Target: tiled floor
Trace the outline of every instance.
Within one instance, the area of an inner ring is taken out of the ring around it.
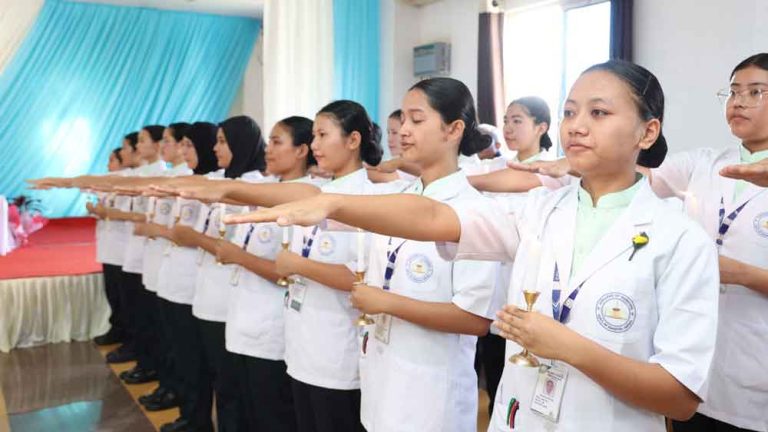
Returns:
[[[7,354],[0,354],[0,432],[28,432],[49,431],[62,432],[111,431],[151,432],[156,430],[105,362],[96,347],[89,342],[44,345],[40,347],[14,350]]]
[[[115,375],[134,366],[130,363],[107,367],[103,357],[112,347],[97,347],[91,342],[74,342],[48,345],[34,348],[16,349],[7,354],[0,353],[0,432],[82,432],[93,431],[116,432],[152,432],[158,430],[161,424],[174,420],[178,415],[177,409],[151,413],[144,412],[136,401],[139,396],[152,391],[156,383],[125,387]],[[485,431],[488,423],[488,395],[481,389],[479,402],[478,431]]]

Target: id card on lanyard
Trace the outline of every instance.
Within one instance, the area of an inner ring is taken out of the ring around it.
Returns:
[[[307,287],[303,280],[297,276],[294,276],[289,288],[288,306],[298,312],[300,312],[306,296],[306,291]],[[302,246],[302,250],[301,254],[304,259],[309,257],[314,240],[319,230],[319,226],[315,226],[312,231],[309,237],[305,238]]]
[[[384,276],[384,281],[382,289],[386,291],[390,291],[390,284],[395,268],[398,255],[400,250],[407,241],[408,240],[404,240],[394,249],[392,249],[392,237],[390,237],[388,242],[387,261],[387,265]],[[375,324],[374,337],[381,342],[385,344],[388,344],[390,340],[391,326],[391,315],[383,313],[376,315]]]
[[[718,234],[716,240],[716,246],[719,254],[719,252],[723,244],[725,235],[729,231],[732,224],[751,199],[745,202],[733,211],[726,217],[725,212],[724,200],[721,196],[719,214],[719,223]],[[720,286],[720,292],[723,293],[726,291],[726,285],[721,283]]]
[[[233,269],[230,279],[230,285],[235,286],[239,285],[240,274],[242,271],[242,266],[238,265]],[[251,238],[256,226],[255,224],[251,224],[245,237],[242,249],[246,252]]]
[[[205,220],[202,232],[202,234],[207,235],[208,228],[210,223],[210,219],[214,209],[213,204],[210,208]],[[199,247],[198,257],[197,258],[196,263],[199,267],[202,264],[206,251],[202,248]]]

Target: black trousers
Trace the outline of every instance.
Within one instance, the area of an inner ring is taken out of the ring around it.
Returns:
[[[291,378],[298,432],[365,432],[360,420],[360,390],[338,390],[319,387],[304,383]]]
[[[167,320],[170,345],[173,357],[177,359],[173,369],[178,377],[178,386],[177,391],[181,398],[180,412],[182,417],[190,422],[195,432],[213,432],[212,415],[212,405],[213,399],[212,378],[206,365],[205,356],[199,322],[193,315],[191,305],[182,304],[171,302],[166,302]]]
[[[125,312],[121,306],[121,298],[120,294],[121,286],[121,267],[109,264],[102,264],[105,284],[105,294],[111,310],[109,321],[111,326],[110,331],[111,332],[125,341],[126,334],[123,315]]]
[[[156,294],[146,289],[142,282],[142,275],[127,273],[136,297],[135,304],[134,316],[136,331],[136,347],[137,363],[141,368],[149,370],[157,370],[158,362],[159,329],[157,313],[157,305]]]
[[[482,369],[485,374],[485,380],[487,392],[489,396],[489,415],[492,415],[496,392],[499,382],[501,378],[505,362],[505,338],[489,333],[485,336],[478,338],[476,354],[476,369],[478,372]]]
[[[274,361],[237,354],[233,354],[238,365],[238,373],[240,377],[241,391],[241,401],[245,416],[247,426],[246,430],[250,432],[269,432],[273,431],[292,432],[297,431],[291,384],[291,380],[287,374],[285,361]]]
[[[690,420],[682,422],[678,421],[673,421],[673,431],[676,432],[755,432],[750,430],[737,427],[709,417],[696,413]]]
[[[141,275],[132,273],[123,272],[121,268],[119,275],[120,281],[120,307],[125,331],[127,335],[127,342],[123,344],[123,347],[132,351],[137,352],[139,343],[138,338],[139,330],[137,312],[139,305],[140,290],[143,289],[141,283]]]
[[[157,320],[158,332],[156,351],[156,362],[159,375],[160,386],[173,391],[178,394],[180,393],[181,383],[181,378],[177,369],[178,358],[173,348],[173,338],[171,310],[173,303],[160,297],[155,295],[155,315]]]
[[[240,379],[237,373],[237,362],[234,354],[227,351],[225,347],[225,323],[198,319],[204,350],[204,366],[208,368],[208,374],[212,379],[212,385],[215,395],[217,418],[217,432],[228,432],[245,431],[245,414],[240,401]]]

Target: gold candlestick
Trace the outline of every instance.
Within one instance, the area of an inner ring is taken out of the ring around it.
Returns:
[[[528,352],[527,348],[525,348],[520,352],[508,358],[510,362],[518,366],[531,367],[538,367],[540,363],[537,358]],[[527,312],[531,312],[535,303],[540,295],[540,291],[525,291],[523,292],[527,307]]]
[[[373,324],[376,322],[372,318],[363,312],[358,316],[355,322],[357,326],[364,326]],[[353,284],[363,284],[364,282],[365,273],[366,272],[362,271],[355,272],[356,280]]]
[[[288,287],[294,281],[289,277],[284,277],[286,276],[279,278],[276,282],[277,285],[283,287]],[[288,251],[290,244],[289,242],[282,242],[281,244],[283,252],[284,251]]]

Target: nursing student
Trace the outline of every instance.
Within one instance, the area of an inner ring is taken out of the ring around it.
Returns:
[[[98,218],[96,226],[96,261],[102,263],[105,286],[105,294],[111,310],[109,319],[110,327],[108,332],[93,339],[97,345],[109,345],[125,341],[125,329],[122,319],[119,298],[119,267],[111,264],[107,258],[111,233],[107,231],[108,222],[97,214],[96,209],[97,205],[104,207],[112,198],[109,193],[101,192],[96,195],[100,198],[96,206],[90,202],[86,204],[88,212]],[[124,168],[121,153],[122,147],[118,147],[110,153],[108,165],[108,173],[113,174]]]
[[[574,84],[565,103],[560,132],[566,156],[582,181],[553,192],[541,189],[531,193],[523,209],[512,216],[479,200],[466,205],[447,205],[412,195],[361,197],[324,195],[253,214],[248,220],[258,221],[278,218],[278,223],[312,224],[327,217],[368,230],[420,240],[444,241],[443,254],[458,259],[515,260],[507,307],[498,315],[497,326],[509,341],[507,355],[525,348],[545,367],[505,365],[489,430],[560,431],[608,430],[639,431],[665,431],[664,416],[680,420],[690,418],[707,394],[707,379],[714,350],[717,321],[718,274],[715,247],[700,227],[656,196],[645,178],[636,175],[635,165],[638,160],[655,167],[662,162],[666,145],[661,132],[664,95],[656,78],[641,66],[612,60],[587,69]],[[524,291],[541,293],[531,312],[525,312]],[[554,393],[548,394],[546,381],[554,382]],[[423,224],[411,223],[418,216]]]
[[[224,212],[241,211],[238,207],[213,203],[201,209],[196,229],[176,226],[172,237],[183,246],[192,246],[200,249],[196,258],[197,272],[192,310],[199,326],[202,345],[204,350],[203,365],[210,377],[216,401],[218,431],[241,431],[244,424],[244,413],[239,402],[239,379],[234,372],[234,357],[225,349],[225,326],[230,286],[229,281],[232,267],[219,264],[215,258],[216,244],[219,238],[231,241],[235,235],[234,228],[226,230],[220,221]],[[254,120],[246,116],[237,116],[226,120],[219,125],[216,144],[214,148],[219,167],[224,169],[224,178],[254,182],[263,181],[264,177],[261,172],[265,169],[264,152],[264,141],[259,127]]]
[[[517,98],[508,105],[503,121],[503,137],[508,150],[516,152],[512,162],[527,164],[540,160],[541,152],[551,149],[552,143],[549,133],[551,121],[549,105],[542,99],[535,96]],[[504,363],[505,340],[498,335],[498,328],[492,327],[489,334],[479,339],[478,357],[484,368],[489,398],[489,413],[493,412],[496,389],[502,374]],[[510,213],[517,211],[524,205],[528,193],[502,193],[486,192],[485,195],[493,198],[503,206]],[[496,283],[496,304],[502,304],[506,301],[507,288],[510,282],[512,269],[512,263],[502,263]],[[488,175],[468,176],[469,182],[479,190],[483,191]]]
[[[716,350],[711,375],[708,400],[700,406],[695,417],[686,423],[675,422],[674,431],[738,431],[745,430],[768,431],[768,379],[763,372],[764,359],[768,356],[768,322],[765,317],[768,306],[768,215],[768,195],[765,188],[742,181],[719,176],[719,171],[729,165],[760,163],[768,158],[768,53],[759,53],[745,59],[732,70],[728,87],[719,93],[725,105],[725,116],[732,133],[741,143],[724,149],[702,148],[674,155],[657,169],[651,171],[652,185],[659,196],[684,196],[688,214],[702,225],[718,248],[720,270],[719,321]]]
[[[180,383],[177,376],[173,372],[173,357],[165,320],[167,319],[162,301],[158,297],[158,274],[164,253],[170,245],[169,241],[155,232],[156,227],[166,228],[173,219],[174,197],[151,197],[148,212],[152,219],[144,223],[136,223],[135,234],[146,237],[142,275],[142,282],[152,300],[155,309],[152,313],[152,327],[156,336],[155,363],[158,371],[159,385],[152,393],[139,398],[139,402],[149,411],[159,411],[177,406]],[[171,123],[163,132],[161,144],[161,157],[169,165],[169,169],[163,172],[163,176],[172,177],[192,175],[192,170],[188,167],[181,150],[181,142],[187,130],[191,126],[187,123]]]
[[[478,379],[473,365],[477,336],[485,335],[496,310],[491,306],[499,263],[474,261],[450,262],[440,257],[436,243],[415,241],[389,236],[375,236],[370,252],[367,284],[353,286],[351,303],[363,312],[376,316],[375,324],[367,327],[360,353],[361,394],[362,398],[361,420],[367,431],[468,431],[476,428],[478,405]],[[469,156],[487,147],[490,139],[478,131],[474,102],[464,83],[450,78],[435,78],[419,82],[410,89],[403,101],[402,125],[400,131],[403,159],[420,167],[421,176],[403,192],[446,202],[470,202],[483,197],[468,183],[465,173],[458,167],[458,154]],[[420,218],[414,218],[411,223],[420,224]]]
[[[246,430],[254,432],[265,431],[296,431],[296,423],[290,379],[285,362],[285,345],[284,300],[287,294],[287,288],[276,283],[281,278],[276,269],[275,258],[281,248],[281,244],[291,237],[290,228],[282,228],[273,223],[245,225],[233,242],[221,240],[216,247],[216,259],[223,264],[236,264],[230,274],[230,291],[226,322],[226,349],[234,354],[236,369],[241,387],[241,400],[246,416]],[[269,136],[265,154],[267,172],[282,182],[313,182],[307,174],[308,168],[316,163],[310,147],[312,140],[312,119],[294,116],[286,118],[275,124]]]
[[[173,220],[166,229],[154,225],[155,236],[167,238],[172,243],[164,250],[158,272],[157,289],[158,296],[164,307],[165,325],[172,356],[176,360],[172,363],[171,372],[179,385],[180,415],[176,420],[162,426],[162,432],[205,431],[214,431],[211,417],[212,391],[210,375],[204,362],[205,357],[198,323],[192,312],[192,306],[199,267],[196,262],[200,251],[195,247],[180,245],[174,234],[187,228],[194,229],[202,211],[207,211],[206,207],[197,200],[189,200],[176,197],[173,209]],[[181,142],[181,151],[187,165],[196,176],[220,176],[217,158],[213,149],[216,142],[217,125],[206,122],[195,122],[186,132]]]
[[[276,269],[279,275],[292,277],[288,296],[285,300],[285,360],[292,385],[298,431],[361,431],[358,328],[354,322],[360,313],[349,303],[349,293],[356,278],[354,273],[358,268],[358,235],[364,235],[362,252],[364,261],[369,236],[364,233],[331,231],[318,225],[293,232],[301,240],[292,242],[291,251],[281,251],[276,258]],[[322,186],[322,192],[353,194],[377,193],[388,186],[378,187],[369,181],[363,163],[375,167],[380,161],[383,153],[380,144],[380,137],[363,106],[353,101],[339,100],[328,104],[319,111],[314,119],[312,149],[319,168],[332,174],[332,180]],[[250,204],[267,207],[318,194],[318,188],[309,184],[293,183],[237,185],[232,182],[210,182],[202,187],[192,187],[181,193],[214,201],[231,199]]]

